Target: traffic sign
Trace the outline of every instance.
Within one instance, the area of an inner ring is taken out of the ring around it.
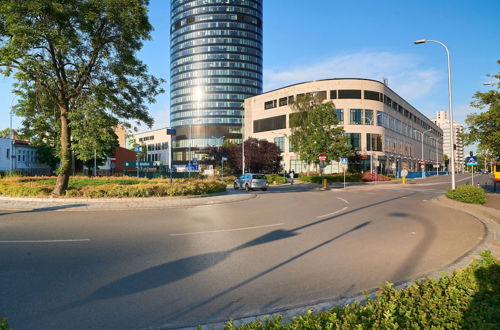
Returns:
[[[197,165],[197,158],[193,158],[192,160],[192,164],[195,165]]]
[[[325,162],[323,161],[322,160],[319,164],[320,169],[321,168],[325,168],[327,166]]]
[[[348,164],[348,158],[340,158],[340,165],[343,166],[347,166]]]
[[[322,153],[323,154],[319,154],[319,155],[318,159],[319,157],[320,162],[325,162],[327,158],[327,155]]]
[[[175,136],[176,134],[176,130],[174,129],[166,129],[166,133],[167,135],[171,135]]]
[[[471,156],[466,158],[466,165],[469,166],[475,166],[479,165],[477,163],[477,157],[473,156]]]
[[[226,157],[221,157],[222,162],[223,161],[227,161],[229,159]]]
[[[421,160],[420,163],[421,165],[425,165],[426,164],[425,160]]]
[[[408,171],[405,169],[404,168],[401,172],[401,176],[404,177],[408,176]]]

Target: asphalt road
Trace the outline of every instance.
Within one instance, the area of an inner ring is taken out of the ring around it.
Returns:
[[[459,211],[443,207],[430,201],[445,189],[448,175],[424,180],[415,180],[406,187],[387,185],[316,191],[307,185],[271,187],[268,192],[252,192],[258,197],[241,202],[169,209],[109,211],[0,211],[0,316],[7,316],[13,329],[130,329],[183,327],[266,313],[352,295],[374,288],[382,281],[400,282],[446,266],[465,254],[483,240],[484,226],[474,218]]]

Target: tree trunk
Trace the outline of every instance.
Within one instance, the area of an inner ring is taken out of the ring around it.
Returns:
[[[71,134],[69,125],[69,121],[67,117],[68,111],[68,106],[60,106],[60,110],[61,114],[60,116],[61,124],[61,134],[60,141],[61,145],[60,158],[60,162],[56,184],[52,193],[58,196],[64,195],[65,191],[66,191],[68,186],[71,168],[71,142],[70,138]]]

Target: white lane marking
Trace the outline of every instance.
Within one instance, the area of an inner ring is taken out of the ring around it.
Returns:
[[[90,241],[90,239],[67,239],[63,240],[1,240],[0,243],[56,243],[75,242],[83,242]]]
[[[322,215],[315,217],[317,218],[321,218],[329,216],[334,215],[347,209],[349,207],[345,207],[332,213]]]
[[[214,233],[229,232],[247,230],[265,228],[279,226],[284,225],[284,223],[275,223],[277,224],[263,225],[259,226],[247,227],[231,229],[216,230],[210,231],[205,231],[195,232],[183,233],[169,234],[169,236],[181,236],[192,235],[207,234]]]
[[[338,197],[335,197],[340,200],[341,200],[347,204],[348,204],[350,203],[346,200],[342,198]]]

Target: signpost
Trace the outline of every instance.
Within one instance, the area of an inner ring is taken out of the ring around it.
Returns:
[[[402,184],[406,184],[406,177],[408,174],[408,173],[407,169],[403,169],[401,172],[402,180]]]
[[[134,149],[136,152],[136,166],[137,178],[139,178],[139,152],[141,149],[141,147],[137,146],[139,147],[135,147]]]
[[[325,190],[326,188],[326,182],[323,177],[323,168],[327,167],[325,162],[327,158],[327,155],[323,153],[321,153],[318,158],[319,158],[320,163],[319,165],[322,179],[323,187]]]
[[[224,161],[226,161],[229,159],[226,157],[222,157],[221,160],[222,166],[221,173],[222,181],[224,178]]]
[[[478,165],[477,161],[477,157],[473,156],[473,152],[471,150],[470,155],[470,157],[467,157],[466,160],[466,164],[467,166],[471,166],[472,171],[471,172],[471,185],[474,185],[474,166],[476,166]]]
[[[348,158],[340,158],[340,165],[341,165],[343,169],[344,183],[344,190],[346,186],[346,172],[348,165]]]

